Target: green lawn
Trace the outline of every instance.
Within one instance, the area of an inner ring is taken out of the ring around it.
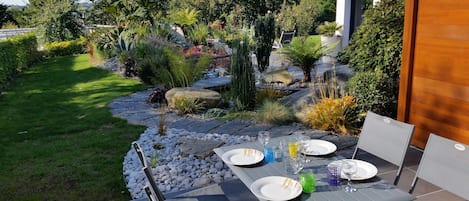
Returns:
[[[0,98],[0,200],[129,200],[130,196],[124,184],[122,173],[122,161],[132,142],[144,131],[144,127],[129,125],[124,120],[113,118],[106,105],[117,97],[126,95],[145,88],[136,80],[127,80],[103,70],[91,66],[87,55],[51,59],[44,63],[34,67],[19,77]]]

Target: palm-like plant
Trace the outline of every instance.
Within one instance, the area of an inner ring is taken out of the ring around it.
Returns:
[[[323,54],[323,49],[320,42],[316,38],[309,36],[311,37],[298,37],[294,38],[290,44],[285,46],[281,51],[289,61],[293,63],[293,65],[299,66],[303,72],[305,82],[311,82],[311,70],[314,69],[314,64]]]
[[[175,23],[183,27],[190,26],[198,22],[198,19],[199,11],[198,11],[194,9],[190,9],[186,8],[186,9],[175,12],[170,15],[170,19]]]

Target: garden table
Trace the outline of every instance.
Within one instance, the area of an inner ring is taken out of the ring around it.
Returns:
[[[344,159],[344,157],[334,153],[323,157],[318,157],[308,156],[309,162],[305,164],[305,168],[311,168],[315,174],[316,180],[316,191],[312,193],[303,193],[294,200],[309,201],[396,201],[406,201],[415,200],[414,196],[403,191],[386,181],[377,176],[363,181],[353,181],[354,187],[358,189],[356,192],[344,192],[344,185],[338,186],[329,186],[327,180],[327,165],[331,162],[337,160]],[[227,164],[229,168],[234,172],[249,189],[252,183],[258,179],[269,176],[283,176],[298,180],[299,175],[289,174],[287,173],[282,162],[267,163],[263,160],[261,163],[250,166],[238,166]],[[224,153],[231,150],[239,148],[251,148],[259,150],[263,150],[262,146],[256,142],[250,142],[241,144],[217,148],[213,151],[221,158]],[[271,139],[271,143],[276,144],[281,140],[286,142],[291,141],[295,141],[297,138],[293,136],[284,136]]]

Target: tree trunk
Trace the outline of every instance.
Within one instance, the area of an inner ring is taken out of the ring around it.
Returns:
[[[303,70],[304,78],[304,82],[311,82],[311,69],[307,70]]]

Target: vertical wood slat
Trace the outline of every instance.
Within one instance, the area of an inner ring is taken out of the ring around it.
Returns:
[[[467,67],[469,52],[469,1],[439,0],[425,1],[411,0],[406,2],[406,15],[404,25],[404,38],[398,111],[398,119],[416,125],[414,136],[412,143],[417,146],[423,148],[430,132],[464,143],[469,145],[469,71]]]
[[[405,11],[404,28],[403,39],[402,62],[400,72],[400,81],[398,103],[398,112],[397,119],[401,121],[408,122],[409,118],[409,109],[411,92],[412,80],[413,68],[414,52],[416,32],[417,17],[418,9],[418,0],[407,0],[405,3]]]

